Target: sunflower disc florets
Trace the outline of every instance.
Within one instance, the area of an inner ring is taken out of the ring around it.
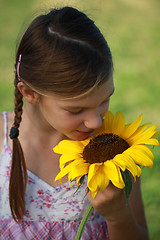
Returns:
[[[121,154],[122,153],[128,148],[129,148],[129,144],[123,139],[117,135],[116,135],[112,133],[105,133],[107,134],[102,134],[90,140],[90,141],[86,146],[83,151],[83,159],[87,162],[91,164],[100,162],[98,163],[104,162],[108,160],[113,159],[117,154]]]

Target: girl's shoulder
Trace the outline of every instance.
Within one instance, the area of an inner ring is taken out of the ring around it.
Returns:
[[[4,134],[4,119],[3,114],[0,114],[0,154],[3,148]]]
[[[8,139],[9,131],[13,123],[13,121],[14,115],[12,110],[11,112],[7,112],[5,115],[5,118],[3,113],[0,114],[0,154],[3,148],[3,145],[5,137],[5,132],[7,135],[7,141]],[[5,124],[6,122],[6,126]]]

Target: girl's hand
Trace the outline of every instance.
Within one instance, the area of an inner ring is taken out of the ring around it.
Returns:
[[[90,191],[87,196],[94,209],[101,215],[105,217],[107,223],[107,227],[110,239],[115,240],[129,240],[127,239],[134,240],[148,240],[148,232],[146,223],[145,219],[144,210],[141,194],[140,187],[140,179],[136,179],[138,180],[133,184],[129,203],[127,204],[124,190],[118,189],[111,182],[108,186],[104,191],[99,191],[94,199],[93,199]]]
[[[98,191],[96,197],[94,198],[93,199],[90,191],[87,195],[87,196],[94,209],[101,215],[105,217],[107,221],[118,221],[123,215],[124,210],[127,208],[126,197],[124,192],[125,191],[115,187],[111,182],[104,191]]]

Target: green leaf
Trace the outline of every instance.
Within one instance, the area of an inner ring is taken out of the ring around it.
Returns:
[[[77,193],[77,192],[81,186],[82,182],[83,183],[85,176],[84,174],[79,181],[80,183],[80,185],[79,185],[74,193],[74,194]]]
[[[124,188],[126,196],[127,202],[128,204],[130,193],[131,195],[132,187],[132,181],[129,171],[126,169],[122,174],[123,179],[125,183],[125,188]]]
[[[88,189],[90,188],[88,188],[86,193],[82,200],[82,203],[90,190]]]
[[[81,185],[83,183],[85,176],[84,174],[79,181]]]

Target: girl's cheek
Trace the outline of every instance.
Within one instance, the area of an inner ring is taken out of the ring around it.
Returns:
[[[104,116],[106,116],[104,115],[108,112],[109,106],[109,101],[110,103],[109,99],[104,105],[103,107],[102,105],[101,115]]]
[[[66,125],[67,127],[67,125],[72,127],[76,127],[80,125],[82,121],[81,119],[82,118],[75,115],[71,115],[71,113],[69,117],[68,115],[68,118],[64,121],[64,125]]]

